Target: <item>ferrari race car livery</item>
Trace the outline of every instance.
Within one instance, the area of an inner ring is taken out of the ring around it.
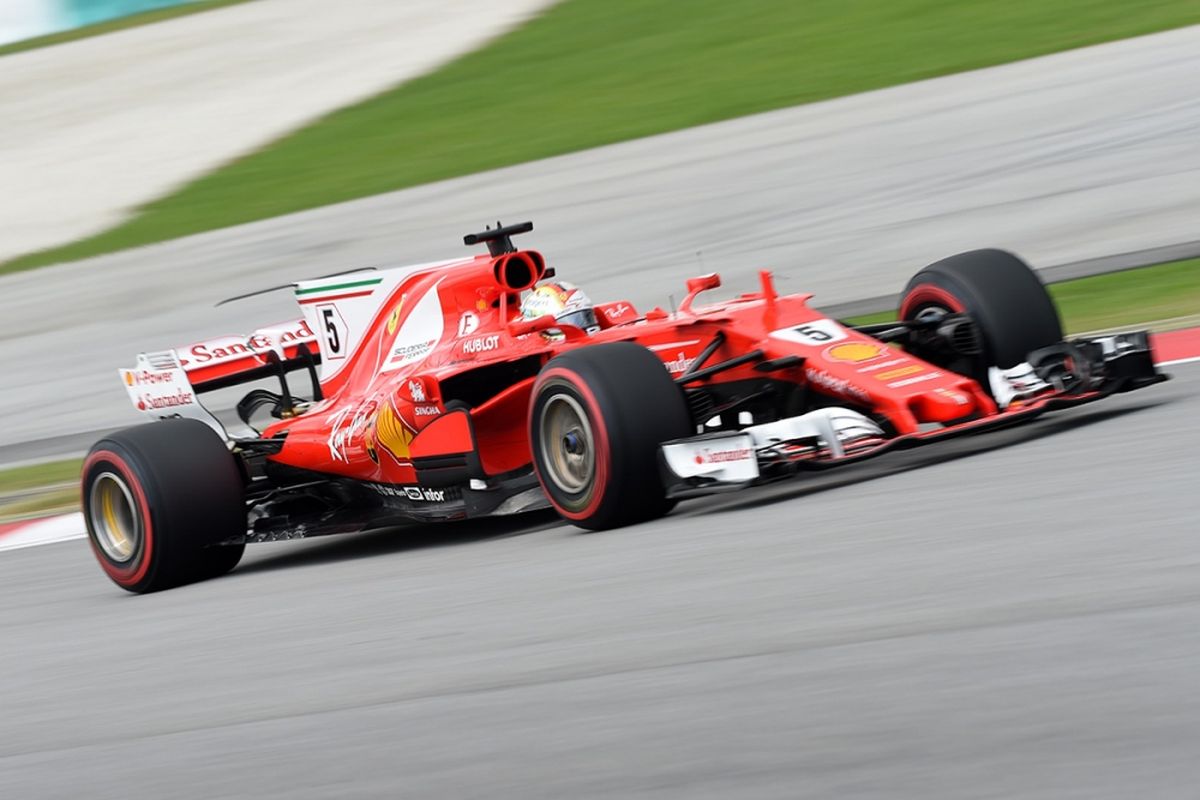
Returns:
[[[756,291],[701,306],[697,296],[722,285],[715,274],[690,279],[678,309],[639,311],[627,300],[596,304],[594,334],[550,314],[530,319],[520,313],[522,297],[554,275],[539,252],[516,249],[511,236],[533,229],[526,223],[468,235],[464,242],[488,246],[488,254],[386,270],[364,270],[293,284],[302,318],[254,332],[138,356],[136,367],[119,371],[135,408],[158,421],[109,435],[93,447],[82,470],[84,510],[93,551],[110,579],[131,592],[153,591],[223,574],[237,565],[245,544],[391,526],[401,522],[467,519],[550,507],[578,526],[601,530],[667,514],[678,499],[736,489],[1017,421],[1167,379],[1153,365],[1147,334],[1138,332],[1065,342],[1055,307],[1035,273],[1016,256],[996,249],[966,252],[927,266],[910,279],[895,322],[853,328],[809,306],[810,295],[779,295],[765,270]],[[232,433],[198,399],[208,391],[267,380],[274,388],[251,388],[236,406],[245,431]]]

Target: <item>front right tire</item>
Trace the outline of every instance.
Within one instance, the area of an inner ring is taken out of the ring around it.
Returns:
[[[1023,260],[1012,254],[998,249],[984,249],[961,253],[938,261],[920,270],[909,282],[903,294],[899,314],[900,320],[913,320],[925,312],[965,313],[970,316],[982,337],[984,362],[988,366],[1011,367],[1024,361],[1030,352],[1062,341],[1063,335],[1058,313],[1052,299],[1036,273]]]

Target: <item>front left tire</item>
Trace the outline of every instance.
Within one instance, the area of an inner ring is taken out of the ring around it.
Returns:
[[[665,515],[675,503],[666,497],[658,469],[658,446],[663,442],[694,433],[685,398],[660,359],[644,347],[626,341],[581,347],[551,359],[540,372],[534,387],[529,420],[530,440],[536,474],[550,502],[559,514],[582,528],[598,530],[636,523]]]

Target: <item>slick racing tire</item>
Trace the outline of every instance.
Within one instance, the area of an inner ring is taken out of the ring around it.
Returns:
[[[925,267],[910,280],[903,294],[899,314],[901,320],[914,320],[923,312],[934,310],[970,315],[982,339],[985,366],[1010,367],[1023,362],[1031,351],[1062,341],[1063,336],[1057,309],[1040,279],[1026,263],[1011,253],[994,249],[982,249],[954,255]]]
[[[534,387],[529,419],[530,439],[536,474],[551,504],[564,517],[582,528],[598,530],[649,520],[667,514],[674,502],[667,499],[658,471],[658,444],[694,433],[683,393],[655,354],[632,342],[619,342],[585,347],[555,357],[541,370]]]
[[[216,433],[205,424],[191,419],[169,419],[116,432],[99,441],[91,450],[82,469],[83,512],[92,549],[104,572],[120,587],[134,593],[153,592],[222,575],[235,567],[242,555],[245,544],[219,545],[246,532],[243,476],[235,457]]]

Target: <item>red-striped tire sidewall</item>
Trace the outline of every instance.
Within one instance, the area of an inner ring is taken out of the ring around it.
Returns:
[[[903,299],[899,311],[900,320],[912,319],[923,307],[932,306],[940,306],[953,313],[967,313],[966,307],[958,298],[944,288],[928,283],[921,283],[911,289]]]
[[[141,481],[123,456],[111,449],[93,451],[83,465],[83,507],[90,545],[103,570],[113,581],[126,588],[135,587],[145,579],[154,562],[155,552],[155,534],[153,518]],[[98,544],[92,528],[90,502],[91,474],[96,471],[100,471],[106,467],[116,471],[124,480],[133,493],[138,509],[142,531],[139,551],[127,566],[112,561]]]
[[[1052,299],[1038,275],[1019,257],[1004,250],[982,249],[953,255],[922,268],[907,284],[901,304],[901,319],[911,320],[925,307],[940,306],[953,313],[964,313],[972,319],[985,346],[980,364],[1005,368],[1021,363],[1031,351],[1060,342],[1063,337],[1059,315]]]
[[[542,392],[547,386],[560,385],[583,405],[593,435],[595,447],[595,475],[586,505],[578,509],[572,509],[564,506],[554,498],[558,488],[549,485],[543,474],[539,452],[540,448],[534,442],[535,473],[544,492],[556,511],[565,518],[576,521],[587,519],[596,513],[605,499],[605,492],[609,484],[612,456],[608,432],[597,399],[583,378],[574,371],[564,367],[553,367],[540,373],[533,389],[528,426],[530,431],[535,430],[539,422],[536,418],[544,404],[540,402]]]

